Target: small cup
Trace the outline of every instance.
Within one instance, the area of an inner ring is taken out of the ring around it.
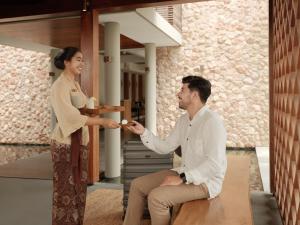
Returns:
[[[95,107],[95,100],[97,100],[93,97],[91,97],[87,99],[86,107],[89,109],[94,109]]]

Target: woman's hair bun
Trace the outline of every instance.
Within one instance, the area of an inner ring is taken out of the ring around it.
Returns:
[[[62,49],[55,57],[54,60],[54,64],[57,68],[62,70],[65,69],[64,60],[62,57],[62,56],[64,52]]]
[[[80,52],[80,50],[78,48],[74,47],[67,47],[62,50],[58,52],[54,59],[54,65],[59,69],[65,69],[64,60],[70,61],[73,56],[78,52]]]

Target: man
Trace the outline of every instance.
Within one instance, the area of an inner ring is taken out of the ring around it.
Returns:
[[[182,79],[182,87],[177,96],[179,100],[179,107],[187,111],[187,113],[181,116],[177,122],[173,130],[165,140],[160,139],[135,121],[133,126],[128,129],[134,133],[139,134],[144,145],[156,152],[161,154],[165,154],[175,150],[179,146],[181,146],[182,156],[181,166],[172,170],[166,170],[137,178],[132,181],[129,194],[128,205],[123,225],[140,225],[141,223],[145,201],[147,198],[151,219],[151,225],[168,225],[170,222],[170,213],[169,208],[174,205],[197,199],[215,198],[221,191],[222,185],[227,166],[226,155],[226,132],[222,120],[216,113],[207,108],[206,102],[211,93],[211,85],[209,81],[201,77],[195,76],[187,76]]]

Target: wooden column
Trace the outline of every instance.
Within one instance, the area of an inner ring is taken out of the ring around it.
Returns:
[[[132,86],[131,84],[132,91],[131,89],[132,93],[131,100],[132,100],[132,104],[134,104],[137,99],[136,97],[137,93],[137,81],[136,76],[137,76],[136,74],[132,74],[131,78],[131,82]]]
[[[124,98],[125,100],[130,98],[130,93],[129,95],[130,87],[130,83],[129,76],[128,72],[124,72],[123,74],[124,78]]]
[[[143,75],[138,75],[138,100],[140,101],[144,100],[143,93],[144,93],[143,80]]]
[[[81,14],[81,50],[84,56],[85,65],[81,77],[81,85],[83,90],[86,91],[89,96],[93,96],[98,98],[99,94],[99,35],[98,13],[95,9],[91,11],[83,12]],[[90,139],[89,150],[89,183],[93,183],[99,180],[99,172],[100,168],[99,163],[99,126],[94,126],[89,128]]]

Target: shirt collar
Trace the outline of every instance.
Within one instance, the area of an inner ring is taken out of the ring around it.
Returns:
[[[199,110],[198,111],[194,116],[192,120],[189,121],[192,122],[197,119],[201,117],[207,109],[207,106],[205,105]]]

